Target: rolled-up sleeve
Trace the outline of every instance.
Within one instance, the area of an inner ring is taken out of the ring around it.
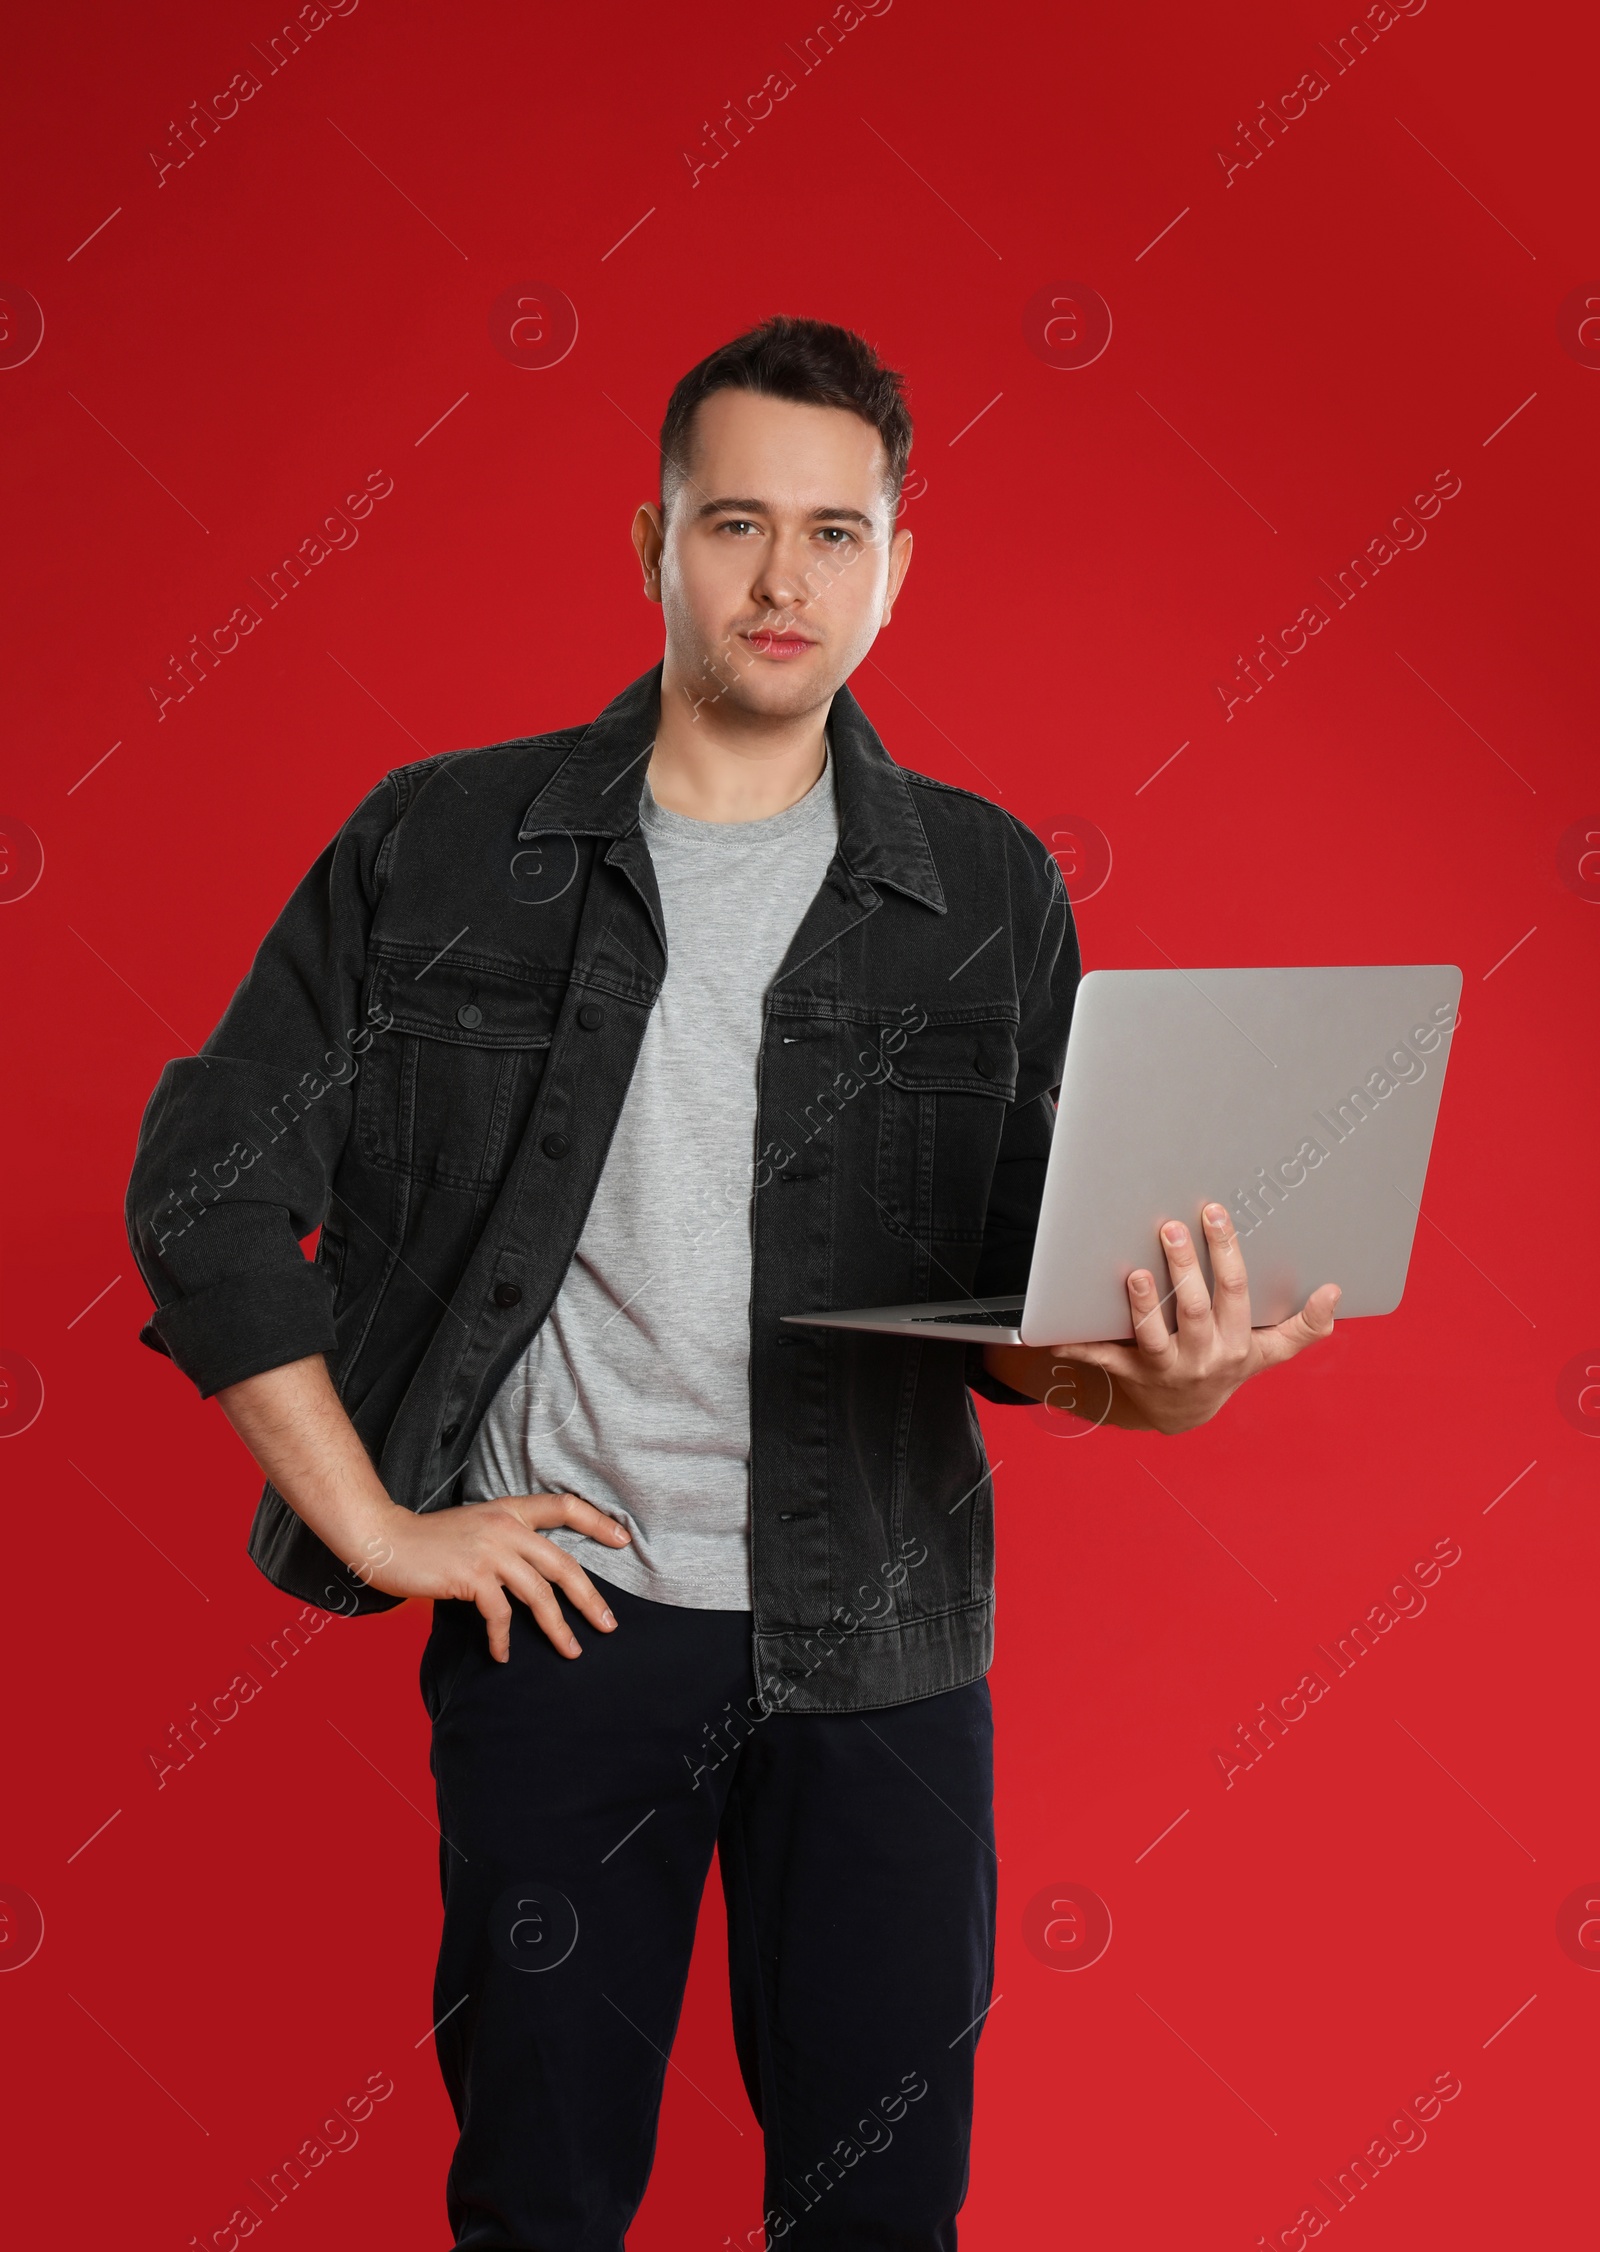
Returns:
[[[991,1188],[974,1294],[989,1297],[1027,1288],[1060,1083],[1081,965],[1074,921],[1058,864],[1029,833],[1033,905],[1027,917],[1037,935],[1031,969],[1020,995],[1018,1037],[1019,1064],[1016,1094],[1004,1127]],[[970,1388],[996,1404],[1034,1406],[1037,1402],[990,1375],[983,1366],[983,1346],[972,1342],[966,1351],[965,1378]]]
[[[333,1305],[326,1271],[306,1259],[299,1245],[326,1217],[332,1179],[349,1130],[359,1058],[381,1030],[360,1016],[370,924],[379,893],[385,849],[402,809],[396,775],[390,774],[363,801],[301,881],[268,933],[223,1016],[198,1053],[168,1062],[142,1117],[125,1204],[128,1239],[155,1308],[139,1337],[172,1359],[204,1397],[257,1373],[334,1347]]]

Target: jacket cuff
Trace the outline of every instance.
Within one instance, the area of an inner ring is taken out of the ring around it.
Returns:
[[[1033,1407],[1041,1404],[1029,1395],[1020,1392],[994,1377],[983,1365],[983,1345],[973,1340],[966,1347],[965,1381],[969,1389],[997,1404]]]
[[[140,1337],[168,1355],[206,1398],[232,1383],[317,1353],[332,1354],[336,1343],[331,1291],[325,1271],[305,1260],[297,1267],[235,1274],[156,1310]]]

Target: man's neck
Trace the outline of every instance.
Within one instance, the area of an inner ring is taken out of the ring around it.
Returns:
[[[737,710],[724,699],[686,695],[668,660],[663,671],[661,711],[647,774],[654,799],[663,807],[703,821],[733,823],[765,819],[800,801],[824,771],[827,704],[791,717],[774,717]]]

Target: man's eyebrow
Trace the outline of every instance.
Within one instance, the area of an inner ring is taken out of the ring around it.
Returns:
[[[695,521],[723,512],[751,516],[773,514],[770,504],[760,499],[748,497],[723,497],[706,500],[694,512]],[[814,522],[833,521],[853,522],[869,528],[873,521],[871,515],[858,509],[841,505],[820,506],[811,511],[809,520]]]

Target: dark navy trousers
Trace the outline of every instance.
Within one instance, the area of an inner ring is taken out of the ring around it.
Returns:
[[[421,1665],[439,1810],[444,1923],[435,1988],[436,2049],[460,2130],[445,2189],[454,2245],[508,2252],[618,2252],[648,2184],[664,2080],[687,1975],[702,1889],[716,1848],[727,1910],[730,1984],[738,2060],[767,2154],[762,2220],[731,2211],[718,2230],[742,2252],[953,2252],[967,2179],[975,2046],[992,1992],[995,1899],[991,1708],[986,1680],[865,1714],[757,1714],[749,1612],[691,1610],[642,1600],[594,1576],[619,1622],[604,1635],[563,1604],[583,1656],[561,1657],[514,1597],[510,1663],[494,1662],[475,1606],[440,1600]]]

